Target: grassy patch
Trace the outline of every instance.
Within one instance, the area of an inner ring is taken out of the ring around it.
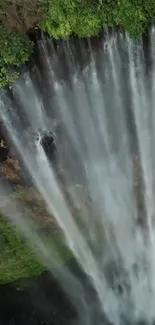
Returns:
[[[12,228],[11,224],[7,221],[1,215],[0,220],[0,284],[4,284],[12,282],[22,278],[26,278],[40,275],[46,269],[37,259],[37,258],[31,249],[24,243],[22,241],[15,231]],[[62,236],[58,233],[48,235],[48,244],[50,245],[51,251],[53,251],[52,257],[55,259],[60,267],[72,257],[70,250],[63,243]]]

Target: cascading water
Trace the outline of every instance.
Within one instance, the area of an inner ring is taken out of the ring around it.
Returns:
[[[1,91],[0,115],[10,140],[13,144],[26,167],[35,185],[44,198],[48,210],[55,218],[79,264],[89,278],[97,294],[100,306],[107,320],[114,324],[135,323],[141,321],[152,323],[155,319],[155,203],[154,199],[155,189],[154,178],[155,156],[153,148],[155,139],[155,75],[155,32],[152,27],[150,39],[151,49],[151,69],[147,71],[142,42],[136,43],[119,33],[104,37],[97,51],[92,50],[92,43],[88,40],[87,53],[82,41],[78,41],[78,47],[67,41],[57,47],[49,40],[43,40],[38,44],[39,52],[39,58],[33,71],[25,73],[13,89]],[[17,204],[7,209],[7,204],[1,199],[1,207],[6,215],[14,222],[29,240],[30,244],[36,247],[41,259],[50,267],[53,262],[51,249],[24,218]],[[78,295],[83,295],[83,289],[78,279],[66,267],[66,274],[55,274],[70,297],[76,301]],[[142,177],[143,197],[143,209],[139,210],[134,187],[134,154],[139,156]],[[89,316],[93,306],[83,298],[83,311],[79,309],[79,322],[91,323]]]

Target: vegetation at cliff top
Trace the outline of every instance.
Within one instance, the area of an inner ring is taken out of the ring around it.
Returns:
[[[104,27],[113,26],[119,26],[130,34],[132,38],[138,38],[145,31],[147,27],[155,21],[155,0],[0,0],[0,87],[13,84],[18,77],[18,74],[15,68],[27,62],[33,50],[33,45],[28,36],[33,32],[40,29],[56,39],[61,38],[67,38],[71,35],[76,35],[80,37],[89,37],[98,34]]]
[[[33,44],[29,39],[27,36],[23,35],[22,36],[10,31],[11,30],[7,30],[2,26],[0,26],[0,86],[3,87],[7,85],[10,85],[14,83],[18,77],[18,72],[14,69],[16,68],[28,61],[30,53],[32,52]]]

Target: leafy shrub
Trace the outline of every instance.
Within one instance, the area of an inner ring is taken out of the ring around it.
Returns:
[[[138,38],[143,32],[146,26],[146,19],[144,10],[143,6],[139,5],[138,2],[134,1],[122,0],[117,1],[117,6],[114,10],[114,20],[117,25],[121,26],[124,30],[129,32],[130,36],[133,38]]]
[[[74,26],[74,33],[80,37],[88,37],[93,36],[98,34],[102,27],[102,23],[100,15],[98,10],[94,10],[90,7],[86,8],[86,7],[84,8],[79,8],[78,18],[75,25]]]
[[[95,7],[85,5],[81,2],[76,0],[71,1],[67,0],[52,0],[54,1],[49,0],[48,5],[48,12],[46,6],[46,19],[42,22],[40,26],[42,30],[46,32],[51,36],[55,38],[67,38],[72,34],[76,34],[80,37],[85,37],[94,35],[98,33],[101,28],[101,23],[100,14],[93,8]]]
[[[6,30],[4,27],[0,26],[0,66],[11,65],[19,66],[19,65],[23,64],[27,61],[28,61],[30,53],[31,53],[33,46],[32,42],[27,38],[29,37],[20,36],[16,34]]]
[[[18,73],[13,71],[6,66],[3,66],[0,70],[0,87],[5,87],[9,85],[10,86],[14,84],[17,80],[19,76],[19,74]]]
[[[16,81],[18,77],[18,73],[14,71],[13,67],[18,67],[28,61],[28,60],[33,48],[33,44],[29,39],[28,37],[24,36],[20,36],[14,33],[7,30],[2,26],[0,26],[0,87],[3,87],[7,85],[11,85]]]

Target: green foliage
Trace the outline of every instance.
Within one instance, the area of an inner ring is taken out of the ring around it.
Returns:
[[[18,66],[25,63],[29,58],[29,56],[32,50],[32,42],[26,37],[20,36],[6,30],[4,27],[0,26],[0,66],[7,64]]]
[[[0,218],[0,283],[3,284],[9,282],[11,282],[23,277],[27,277],[41,274],[44,269],[42,265],[37,261],[35,256],[31,250],[26,246],[22,242],[16,232],[13,231],[10,223],[1,217]]]
[[[76,0],[68,1],[70,0],[55,0],[51,1],[49,0],[48,7],[48,13],[46,8],[46,19],[40,24],[41,28],[51,36],[55,38],[67,38],[72,34],[76,34],[80,37],[86,37],[94,35],[98,33],[101,28],[101,20],[99,12],[93,6],[89,6],[85,5],[81,2]]]
[[[146,18],[144,9],[142,5],[137,3],[139,2],[137,1],[119,0],[117,3],[117,7],[115,7],[114,12],[114,20],[117,25],[123,27],[123,29],[129,33],[132,38],[139,38],[144,31],[144,30],[146,26]]]
[[[12,229],[12,224],[0,215],[0,284],[3,284],[15,281],[22,278],[26,278],[40,275],[45,270],[44,266],[40,264],[32,250],[22,241],[16,231]],[[53,253],[52,256],[56,261],[58,266],[60,267],[67,261],[72,258],[72,254],[70,250],[66,246],[60,233],[51,233],[46,236],[46,240],[49,247]]]
[[[132,38],[138,38],[145,30],[149,25],[155,21],[155,0],[103,0],[99,1],[95,0],[42,0],[42,9],[44,10],[46,17],[40,26],[42,30],[46,32],[51,36],[55,38],[68,38],[71,34],[75,34],[81,37],[87,37],[98,34],[102,27],[115,26],[119,26],[129,33]]]
[[[7,85],[11,85],[16,81],[18,77],[18,73],[14,72],[12,68],[17,67],[18,67],[28,61],[28,60],[33,48],[33,43],[27,38],[29,37],[21,36],[6,30],[4,27],[0,26],[0,87],[3,87]]]
[[[85,7],[83,8],[78,8],[79,12],[78,14],[78,18],[74,26],[74,33],[80,37],[88,37],[93,36],[98,34],[101,29],[102,25],[101,18],[99,13],[98,10],[94,10],[94,9],[90,7],[86,8]]]
[[[155,1],[153,0],[144,1],[144,2],[141,0],[140,3],[142,6],[142,3],[145,11],[146,16],[146,20],[150,22],[150,23],[154,23],[155,19]]]
[[[19,75],[18,73],[13,71],[6,66],[2,66],[0,70],[0,87],[4,87],[9,85],[9,86],[13,85],[16,81],[18,79]]]
[[[27,194],[26,190],[22,189],[24,190],[19,190],[15,192],[14,191],[13,198],[24,200],[26,199],[26,197]]]

